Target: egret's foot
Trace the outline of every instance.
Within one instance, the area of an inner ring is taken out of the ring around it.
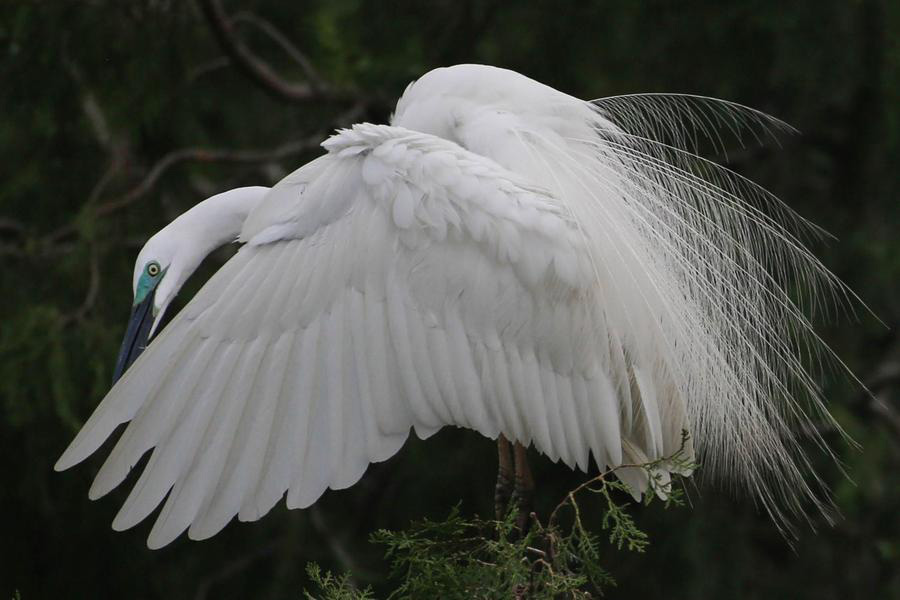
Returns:
[[[527,449],[517,442],[514,449],[515,482],[512,499],[515,503],[518,511],[516,521],[517,525],[522,532],[526,532],[530,523],[530,517],[533,510],[534,488],[534,481],[527,458]]]
[[[495,488],[495,513],[498,520],[505,519],[509,505],[513,492],[513,478],[514,480],[512,454],[508,440],[501,434],[498,438],[498,471],[497,480]]]

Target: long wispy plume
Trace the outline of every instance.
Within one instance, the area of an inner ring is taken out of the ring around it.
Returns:
[[[722,482],[748,488],[780,526],[788,528],[794,514],[806,514],[811,503],[827,515],[831,512],[828,494],[801,448],[800,430],[829,452],[814,423],[841,431],[824,406],[819,380],[823,359],[839,362],[814,330],[807,314],[847,304],[852,294],[804,245],[825,234],[766,190],[737,173],[697,154],[702,146],[721,154],[726,148],[728,135],[741,144],[775,140],[794,129],[776,118],[734,103],[698,96],[675,94],[643,94],[598,99],[580,109],[585,127],[565,135],[523,125],[515,134],[533,164],[528,167],[565,202],[591,249],[598,289],[608,319],[632,337],[622,345],[645,365],[650,360],[670,383],[672,402],[683,404],[704,471]]]

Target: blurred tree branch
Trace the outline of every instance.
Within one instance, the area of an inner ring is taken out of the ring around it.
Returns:
[[[150,191],[161,177],[172,167],[185,162],[205,162],[250,163],[273,161],[316,148],[324,137],[320,134],[315,134],[303,139],[285,143],[273,150],[240,150],[194,147],[183,148],[169,152],[157,161],[140,182],[123,195],[98,206],[94,213],[98,217],[106,216],[127,207]],[[69,230],[58,230],[53,236],[67,235]]]
[[[235,18],[229,18],[218,0],[199,0],[199,5],[213,33],[224,51],[237,69],[275,98],[292,102],[307,102],[317,100],[328,100],[342,102],[359,102],[358,95],[346,90],[337,89],[322,80],[308,59],[279,31],[269,22],[246,11],[239,13]],[[307,82],[290,81],[277,74],[274,69],[243,42],[234,30],[234,23],[242,21],[255,25],[283,48],[292,58],[300,64],[307,78]]]
[[[84,299],[79,307],[74,311],[64,315],[60,325],[63,327],[71,323],[82,320],[91,310],[94,306],[99,295],[101,279],[100,272],[100,257],[96,242],[91,241],[88,243],[89,249],[89,279],[87,288]]]
[[[74,248],[72,241],[82,237],[89,247],[89,276],[84,298],[78,307],[64,314],[63,325],[81,321],[94,307],[101,286],[100,263],[101,251],[97,244],[82,232],[83,225],[109,216],[129,207],[153,190],[162,177],[174,167],[189,162],[212,163],[271,163],[287,157],[316,149],[327,134],[327,130],[322,130],[298,140],[288,141],[271,150],[259,150],[187,147],[170,151],[154,162],[139,181],[123,193],[100,202],[106,191],[126,171],[132,152],[126,140],[116,135],[109,123],[104,110],[84,78],[78,65],[64,53],[63,62],[68,72],[80,90],[82,111],[97,144],[106,151],[109,157],[107,166],[88,194],[85,201],[70,221],[43,235],[34,235],[26,224],[12,218],[0,217],[0,233],[11,242],[0,245],[0,255],[22,258],[54,255],[67,252]],[[233,63],[255,80],[282,90],[289,90],[296,101],[298,93],[306,99],[345,103],[350,101],[350,107],[334,119],[333,126],[346,126],[363,115],[370,101],[335,92],[318,74],[309,60],[271,23],[246,11],[237,15],[231,21],[227,20],[218,1],[200,2],[229,57],[217,60],[212,68]],[[260,30],[278,44],[303,70],[310,83],[300,87],[286,83],[232,35],[232,23],[246,23]]]
[[[258,163],[279,160],[295,154],[315,149],[324,137],[321,132],[300,140],[288,142],[272,150],[222,149],[213,148],[191,147],[171,151],[155,162],[140,181],[124,193],[93,208],[86,202],[79,217],[84,217],[88,211],[91,218],[102,218],[115,213],[131,205],[151,191],[159,180],[172,168],[183,163],[190,162],[213,163]],[[41,255],[50,248],[77,234],[79,227],[78,217],[36,240],[36,245]],[[21,239],[27,238],[27,229],[20,223],[5,217],[0,217],[0,229],[14,234]],[[25,255],[24,248],[4,247],[2,253],[8,255]],[[101,177],[94,190],[105,187],[108,177],[108,172]]]
[[[270,22],[248,11],[242,11],[235,14],[231,19],[231,23],[246,23],[255,27],[264,33],[271,39],[291,58],[301,67],[313,91],[319,93],[328,86],[319,74],[310,60],[278,29]]]
[[[80,221],[85,218],[102,218],[126,208],[147,194],[170,169],[185,162],[259,163],[275,161],[316,148],[328,132],[316,133],[301,140],[284,143],[273,150],[251,150],[189,147],[171,151],[159,158],[135,185],[119,196],[97,205],[98,200],[128,163],[129,147],[114,135],[102,108],[87,85],[77,65],[64,55],[63,59],[68,71],[82,90],[82,109],[98,144],[110,153],[109,166],[93,187],[79,213],[73,220],[40,237],[31,236],[26,225],[10,218],[0,216],[0,232],[15,242],[0,247],[0,255],[24,257],[35,252],[40,255],[53,254],[63,242],[78,234]],[[273,96],[294,102],[320,101],[350,104],[350,108],[334,120],[334,126],[344,126],[363,115],[369,108],[383,103],[377,95],[366,95],[336,88],[322,78],[310,60],[271,22],[248,11],[242,11],[229,18],[219,0],[198,0],[200,8],[210,27],[226,54],[191,74],[190,81],[208,70],[231,64]],[[254,27],[271,39],[302,69],[307,81],[300,83],[286,80],[245,44],[236,33],[234,26],[241,23]]]
[[[117,212],[131,205],[152,190],[156,184],[171,168],[186,162],[217,163],[262,163],[280,160],[293,155],[316,149],[327,134],[324,130],[301,139],[284,143],[272,150],[229,149],[194,147],[183,148],[169,152],[155,162],[140,181],[124,193],[92,208],[93,201],[109,183],[115,163],[107,170],[94,187],[82,210],[81,218],[89,210],[91,218],[102,218]],[[43,252],[77,234],[79,218],[76,219],[35,240]],[[28,233],[25,225],[10,218],[0,216],[0,232],[7,232],[20,239],[27,241]],[[360,116],[365,108],[357,103],[334,120],[334,127],[345,126]],[[0,249],[1,254],[19,256],[27,254],[22,247],[7,246]]]
[[[865,381],[866,389],[856,397],[855,404],[861,412],[867,412],[877,417],[888,425],[900,441],[900,414],[889,399],[889,391],[900,384],[900,339],[898,339],[898,328],[894,325],[881,344],[881,357],[872,373]]]

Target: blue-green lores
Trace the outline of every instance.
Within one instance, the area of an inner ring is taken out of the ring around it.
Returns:
[[[167,269],[161,269],[157,262],[151,261],[146,266],[141,275],[136,288],[134,296],[133,306],[136,306],[143,302],[149,293],[155,289],[163,277]],[[155,318],[157,312],[155,305],[152,309],[152,313]]]

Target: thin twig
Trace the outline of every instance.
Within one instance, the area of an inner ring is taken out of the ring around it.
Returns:
[[[282,77],[266,62],[249,48],[234,31],[234,22],[227,15],[218,0],[199,0],[200,7],[215,36],[223,50],[233,63],[235,67],[275,98],[292,102],[306,102],[318,100],[347,101],[356,102],[358,98],[350,94],[328,87],[317,89],[312,81],[305,83],[289,81]]]
[[[100,287],[100,275],[99,254],[95,242],[90,242],[89,279],[88,287],[83,301],[79,308],[71,314],[65,315],[61,323],[65,326],[73,322],[80,321],[84,318],[93,307],[99,295]]]
[[[206,62],[195,67],[190,70],[187,76],[187,82],[191,83],[208,74],[227,67],[232,63],[227,56],[221,56]]]
[[[5,244],[0,247],[0,256],[24,257],[32,253],[28,251],[26,245],[40,249],[41,256],[54,253],[62,242],[78,234],[80,218],[94,219],[107,216],[128,207],[146,195],[171,168],[186,162],[263,163],[280,160],[292,155],[316,149],[326,136],[325,132],[319,132],[298,140],[285,143],[272,150],[221,149],[192,147],[175,150],[166,154],[155,163],[138,183],[123,194],[96,206],[94,201],[108,185],[107,176],[112,177],[109,170],[95,186],[79,217],[36,239],[22,241],[17,244]],[[333,127],[338,128],[347,126],[359,118],[366,109],[366,104],[359,101],[333,120]],[[26,238],[27,230],[24,225],[13,219],[0,216],[0,232],[6,231],[20,238]]]
[[[121,154],[115,154],[111,159],[109,165],[90,192],[86,201],[86,205],[93,205],[103,194],[105,190],[112,181],[114,177],[120,170],[125,162]]]
[[[163,175],[174,166],[186,162],[207,162],[252,163],[276,160],[304,151],[312,150],[318,146],[322,139],[321,134],[284,144],[272,151],[211,149],[207,148],[185,148],[173,151],[165,155],[154,164],[143,179],[123,195],[99,205],[93,211],[93,217],[103,217],[119,211],[129,206],[149,192]],[[77,225],[73,222],[62,226],[42,238],[44,244],[54,244],[77,232]]]
[[[623,464],[603,472],[593,478],[586,481],[567,493],[554,509],[551,513],[548,519],[548,527],[552,527],[558,512],[566,504],[574,502],[574,497],[583,490],[596,483],[605,482],[607,477],[620,469],[627,468],[644,468],[644,465],[636,464]]]
[[[201,148],[185,148],[171,152],[158,161],[141,182],[121,197],[98,206],[94,215],[101,217],[120,210],[131,204],[149,191],[163,174],[175,165],[188,161],[199,162],[252,163],[276,160],[300,152],[317,148],[323,136],[318,135],[306,139],[287,143],[273,151],[241,150],[228,150]]]
[[[655,480],[652,475],[656,467],[663,464],[678,465],[680,457],[684,454],[689,436],[687,430],[682,430],[681,447],[669,456],[664,456],[643,464],[622,464],[607,470],[584,482],[566,494],[553,510],[548,518],[548,528],[552,528],[558,511],[567,504],[571,504],[578,510],[573,497],[585,489],[590,489],[591,485],[601,482],[606,483],[607,477],[622,469],[635,468],[644,470],[648,475],[648,487],[645,493],[653,493],[661,489],[653,484]],[[695,465],[685,462],[682,467],[693,470]]]
[[[328,86],[307,56],[302,52],[278,29],[269,21],[249,11],[240,11],[231,17],[231,23],[246,23],[255,27],[270,38],[295,62],[300,66],[313,91],[318,94]]]

